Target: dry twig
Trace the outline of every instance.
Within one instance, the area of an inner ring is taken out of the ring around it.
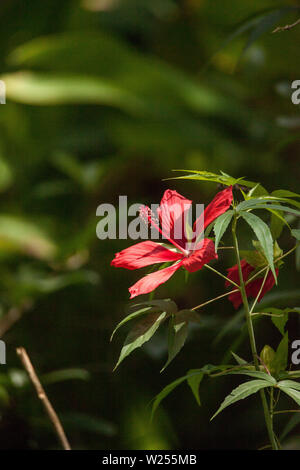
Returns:
[[[19,356],[22,363],[28,374],[30,379],[34,386],[36,390],[38,397],[42,402],[47,413],[54,427],[59,440],[64,450],[71,450],[71,448],[62,426],[60,421],[45,392],[40,382],[32,364],[28,355],[24,347],[19,347],[16,351]]]
[[[299,24],[300,24],[300,17],[297,21],[292,24],[288,24],[284,26],[280,26],[276,28],[271,32],[274,33],[275,33],[289,30],[293,28]]]

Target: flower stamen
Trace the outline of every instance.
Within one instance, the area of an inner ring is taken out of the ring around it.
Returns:
[[[158,230],[161,235],[171,243],[186,256],[188,256],[189,252],[182,247],[164,233],[159,226],[159,222],[158,219],[153,212],[148,206],[140,206],[140,212],[139,214],[141,218],[147,225],[152,226]]]

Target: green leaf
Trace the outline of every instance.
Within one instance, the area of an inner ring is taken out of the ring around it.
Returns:
[[[218,414],[226,408],[234,403],[247,397],[266,387],[270,387],[270,381],[258,379],[256,380],[249,381],[240,385],[231,392],[225,399],[217,411],[212,417],[211,420],[215,418]]]
[[[285,308],[284,310],[281,309],[273,308],[269,308],[265,310],[271,313],[272,314],[271,318],[274,325],[275,325],[282,335],[284,335],[284,329],[288,319],[288,314]]]
[[[285,426],[280,436],[280,441],[283,441],[286,437],[300,422],[300,413],[295,413],[288,422]]]
[[[284,379],[291,379],[300,378],[300,370],[294,370],[292,371],[281,371],[278,375],[279,378],[283,380]]]
[[[184,345],[188,334],[188,326],[189,322],[193,322],[198,323],[201,321],[201,317],[195,311],[186,309],[187,310],[181,310],[172,316],[169,323],[168,348],[168,359],[161,371],[162,372],[170,363],[180,351]]]
[[[247,361],[242,358],[232,351],[231,352],[231,353],[234,358],[239,365],[246,365],[247,363]]]
[[[204,372],[201,373],[201,371],[199,372],[194,375],[193,374],[198,371],[196,369],[194,370],[192,369],[188,371],[188,374],[187,382],[192,391],[193,394],[199,406],[201,405],[201,403],[199,393],[199,387],[204,375]],[[188,375],[190,374],[192,374],[192,375]]]
[[[186,380],[187,380],[188,376],[189,375],[187,375],[177,379],[163,388],[163,390],[155,397],[153,402],[151,415],[151,419],[153,419],[154,414],[160,404],[164,398],[165,398],[178,386]]]
[[[286,225],[290,228],[289,224],[288,223],[284,218],[282,214],[282,212],[269,209],[269,212],[271,212],[271,217],[270,228],[273,239],[276,240],[279,238],[282,232],[284,225]]]
[[[114,370],[118,367],[123,360],[137,348],[141,347],[144,343],[150,340],[161,324],[166,318],[168,315],[166,311],[162,313],[151,313],[134,325],[133,329],[129,333],[126,339],[123,347],[121,351],[120,356]]]
[[[276,190],[271,193],[271,196],[273,196],[281,198],[289,198],[300,197],[300,194],[295,193],[288,190]]]
[[[291,388],[300,391],[300,383],[292,380],[285,380],[278,382],[278,388],[280,385],[280,388],[285,387]]]
[[[256,268],[261,267],[267,266],[267,262],[266,258],[262,252],[255,250],[240,250],[241,257],[247,261],[250,265]]]
[[[161,373],[167,367],[180,351],[184,345],[188,334],[188,321],[179,321],[176,317],[170,319],[169,333],[168,344],[168,359],[166,363],[161,370]]]
[[[134,305],[133,308],[140,306],[151,306],[153,307],[158,309],[156,310],[164,311],[168,313],[168,315],[174,314],[176,313],[178,309],[176,303],[170,299],[159,299],[157,300],[150,300],[142,302],[140,302]]]
[[[279,345],[276,351],[275,358],[273,364],[274,369],[275,367],[275,372],[278,373],[281,371],[283,371],[287,368],[288,360],[288,332],[286,332],[283,337],[279,344]]]
[[[244,201],[238,205],[236,209],[240,212],[243,211],[251,209],[251,210],[266,209],[273,212],[275,211],[273,210],[286,212],[300,216],[300,211],[286,206],[283,206],[279,204],[267,204],[260,201],[259,203],[255,203],[251,199],[247,201]]]
[[[268,195],[264,195],[254,198],[250,198],[246,200],[239,203],[236,209],[237,211],[246,210],[250,209],[263,207],[267,206],[269,208],[275,207],[279,210],[283,207],[287,210],[286,206],[282,206],[277,203],[284,202],[295,206],[300,208],[300,202],[292,199],[286,198],[281,198]],[[292,213],[293,213],[293,209],[290,209]]]
[[[201,316],[193,310],[185,309],[183,310],[181,310],[175,314],[175,318],[177,323],[184,321],[198,323],[202,322],[201,321]]]
[[[215,250],[217,253],[219,243],[223,236],[233,216],[234,212],[235,211],[231,210],[226,212],[217,218],[214,225],[215,241]]]
[[[153,307],[149,306],[140,309],[134,312],[127,316],[120,322],[119,323],[113,331],[113,332],[110,338],[110,340],[111,342],[117,330],[122,326],[128,322],[150,312],[149,311],[153,309],[151,308]]]
[[[225,372],[226,375],[244,375],[261,379],[267,381],[270,385],[274,385],[277,383],[275,378],[265,372],[261,371],[251,370],[245,369],[241,368],[243,369],[230,370]]]
[[[283,381],[282,381],[277,384],[278,388],[288,395],[300,406],[300,384],[297,382],[289,380],[285,380]]]
[[[295,229],[291,230],[291,232],[292,236],[296,238],[296,239],[300,241],[300,229]]]
[[[251,188],[257,186],[257,183],[245,180],[242,178],[235,178],[229,175],[222,173],[219,175],[215,173],[204,171],[192,170],[176,169],[175,171],[187,172],[192,174],[178,177],[169,178],[166,180],[175,179],[184,179],[200,181],[214,182],[228,186],[233,186],[231,185],[239,184]]]
[[[269,228],[266,223],[262,221],[259,217],[251,213],[241,212],[240,214],[244,219],[251,227],[258,239],[260,243],[269,265],[274,276],[275,282],[277,285],[277,277],[275,271],[273,256],[273,241],[271,233]]]
[[[183,382],[188,380],[195,376],[199,375],[203,378],[203,374],[208,375],[217,370],[224,370],[233,366],[223,365],[216,366],[214,365],[208,364],[199,369],[195,369],[191,370],[184,376],[177,379],[168,385],[154,398],[152,408],[151,419],[152,419],[156,410],[160,404],[163,399],[167,396],[179,385]]]

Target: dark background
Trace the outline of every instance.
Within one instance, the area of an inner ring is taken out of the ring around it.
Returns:
[[[204,380],[201,386],[202,407],[198,407],[185,383],[167,398],[150,425],[150,400],[166,385],[190,369],[220,363],[231,348],[249,358],[248,340],[234,344],[240,333],[241,321],[234,322],[226,333],[223,329],[236,314],[228,300],[217,302],[203,310],[201,324],[192,328],[184,349],[164,373],[158,373],[166,359],[167,331],[163,327],[149,343],[126,359],[117,371],[112,372],[126,333],[125,326],[110,344],[110,334],[117,323],[124,317],[129,298],[127,289],[145,273],[112,268],[110,262],[116,252],[132,244],[129,240],[98,240],[96,236],[96,208],[103,202],[117,205],[119,195],[128,195],[128,203],[159,203],[165,188],[174,189],[196,202],[209,202],[218,189],[217,184],[163,180],[174,176],[173,169],[222,170],[236,177],[243,176],[262,183],[269,191],[279,188],[299,192],[299,106],[291,102],[291,82],[300,78],[299,61],[300,25],[286,32],[271,34],[275,27],[295,22],[299,16],[298,2],[270,0],[64,0],[22,1],[2,0],[0,7],[1,29],[0,71],[7,88],[7,104],[0,108],[0,335],[7,345],[7,365],[0,365],[0,448],[5,449],[53,449],[59,446],[44,411],[26,377],[15,350],[19,345],[26,348],[60,417],[73,449],[172,449],[257,448],[267,443],[261,405],[256,395],[231,407],[210,423],[210,418],[224,398],[241,379],[235,377]],[[186,285],[183,270],[155,292],[156,298],[173,298],[180,308],[192,307],[225,291],[223,282],[204,270],[191,275]],[[263,301],[277,307],[296,306],[300,296],[298,271],[292,254],[281,269],[279,285]],[[267,343],[276,348],[281,335],[267,318],[257,323],[257,339],[259,351]],[[296,426],[284,442],[286,448],[299,448]],[[292,316],[289,321],[290,337],[299,338],[299,320]],[[290,415],[278,415],[274,425],[281,432],[290,419]],[[232,255],[225,251],[218,269],[233,265]],[[284,251],[293,245],[285,230],[279,242]],[[249,235],[241,229],[242,247],[250,247]],[[291,405],[283,400],[282,409]]]

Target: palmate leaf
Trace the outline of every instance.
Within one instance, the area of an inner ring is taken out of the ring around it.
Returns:
[[[215,241],[215,250],[217,253],[219,243],[223,236],[227,228],[230,223],[234,213],[234,211],[232,210],[226,212],[217,218],[214,225]]]
[[[167,178],[167,180],[176,179],[186,179],[191,180],[213,182],[218,183],[227,186],[238,184],[251,188],[257,187],[257,191],[259,188],[259,193],[265,194],[266,190],[258,183],[250,181],[248,181],[243,178],[235,178],[222,172],[219,174],[214,173],[205,171],[191,170],[177,169],[172,170],[177,171],[183,172],[190,173],[189,175],[185,175],[171,178]]]
[[[262,379],[255,380],[249,381],[240,385],[231,392],[225,399],[219,408],[216,412],[211,419],[212,420],[222,411],[229,406],[251,395],[264,388],[272,386],[270,382],[266,380]]]
[[[267,224],[254,214],[242,211],[240,214],[253,230],[258,239],[260,243],[269,265],[274,276],[275,281],[277,284],[277,277],[275,272],[273,252],[273,241],[271,233],[269,228]]]
[[[168,315],[166,311],[161,313],[151,313],[134,325],[134,326],[127,336],[125,342],[123,346],[117,363],[114,370],[118,367],[123,360],[137,348],[141,347],[144,343],[150,340],[161,324],[166,318]]]

